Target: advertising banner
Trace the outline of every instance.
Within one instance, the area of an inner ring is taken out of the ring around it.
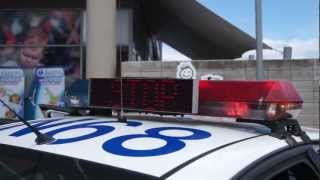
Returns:
[[[0,96],[1,100],[5,102],[9,107],[22,117],[24,116],[24,89],[25,81],[24,74],[22,69],[12,68],[0,68]],[[0,118],[9,119],[16,119],[15,113],[14,113],[4,106],[4,105],[0,103]]]
[[[80,64],[81,50],[80,46],[81,42],[82,15],[82,11],[78,9],[52,9],[48,10],[34,9],[17,9],[15,10],[0,10],[0,67],[17,67],[25,69],[32,69],[38,67],[62,67],[67,75],[77,78],[80,78]]]
[[[62,68],[37,68],[34,72],[34,78],[33,82],[29,96],[29,100],[26,104],[26,119],[38,119],[43,117],[39,104],[42,104],[58,106],[64,106],[65,79],[65,75]]]
[[[88,107],[89,105],[89,80],[86,80],[78,79],[71,83],[71,85],[66,89],[65,98],[65,103],[66,107]]]

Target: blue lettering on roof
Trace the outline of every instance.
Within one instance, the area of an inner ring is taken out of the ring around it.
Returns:
[[[25,125],[21,123],[17,125],[14,125],[8,126],[4,128],[0,128],[0,131],[2,131],[14,128],[16,127],[25,126]],[[42,120],[36,120],[34,121],[29,121],[29,123],[35,127],[35,125],[38,125],[36,124],[44,121]],[[59,120],[63,120],[61,119],[53,119],[55,120],[51,120],[45,121],[49,123],[50,122],[58,121]]]
[[[84,135],[77,137],[70,138],[64,139],[58,139],[52,143],[50,144],[63,144],[76,142],[90,139],[112,132],[115,128],[111,126],[107,125],[105,125],[103,124],[110,123],[120,123],[116,121],[97,121],[99,122],[94,122],[79,124],[74,125],[61,128],[51,131],[47,132],[48,135],[53,137],[55,135],[59,133],[64,132],[70,130],[86,128],[91,128],[95,129],[95,132],[94,132]],[[131,121],[127,123],[126,126],[136,127],[141,125],[143,123]]]
[[[185,141],[198,140],[205,139],[211,137],[211,133],[201,130],[192,128],[176,127],[159,127],[145,130],[145,134],[133,134],[116,137],[105,141],[102,146],[102,149],[106,152],[121,156],[140,157],[145,157],[158,156],[173,153],[177,151],[182,150],[186,145]],[[60,133],[78,129],[86,129],[90,128],[96,130],[87,134],[76,137],[62,139],[62,138],[57,139],[49,145],[58,145],[79,142],[95,138],[109,133],[115,130],[115,127],[112,126],[112,123],[119,123],[118,121],[103,121],[95,119],[89,118],[82,119],[71,121],[63,121],[63,119],[50,120],[46,121],[35,121],[29,122],[39,130],[50,130],[45,133],[53,137]],[[140,138],[154,138],[162,140],[167,143],[161,147],[154,149],[147,149],[143,150],[135,149],[129,149],[121,145],[126,141]],[[191,132],[191,135],[183,136],[176,136],[164,135],[160,133],[167,130],[174,130]],[[33,132],[27,127],[15,132],[9,135],[15,137],[19,137],[27,135]],[[129,121],[126,123],[120,123],[122,124],[128,127],[134,128],[143,125],[141,122],[133,121]],[[0,131],[21,126],[24,125],[16,125],[8,127],[0,129]]]
[[[58,123],[54,124],[50,124],[54,122],[59,122],[59,120],[52,120],[36,123],[37,124],[32,123],[33,127],[37,128],[39,130],[47,129],[50,128],[63,125],[70,124],[78,122],[88,121],[91,120],[95,120],[91,118],[90,119],[86,118],[88,119],[82,119],[74,121],[65,121]],[[31,129],[27,127],[25,128],[20,130],[14,133],[10,134],[10,136],[18,137],[26,135],[32,133]]]
[[[182,140],[196,140],[203,139],[207,138],[211,136],[211,134],[205,131],[195,129],[191,128],[171,127],[162,127],[160,128],[155,128],[149,129],[144,132],[147,134],[136,134],[117,137],[107,141],[103,145],[103,149],[108,152],[114,154],[124,156],[139,157],[156,156],[163,155],[175,152],[180,150],[184,148],[186,144]],[[155,138],[166,141],[165,145],[159,148],[147,150],[141,150],[129,149],[122,146],[123,143],[129,140],[140,138],[149,138]],[[192,135],[187,136],[183,137],[167,136],[159,133],[167,130],[179,130],[192,132]]]

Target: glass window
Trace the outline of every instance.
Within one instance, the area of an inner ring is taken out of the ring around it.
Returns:
[[[12,51],[12,55],[4,55],[0,53],[0,67],[19,67],[25,69],[30,69],[38,67],[61,67],[64,69],[67,76],[71,76],[76,78],[80,76],[80,67],[81,51],[80,47],[37,47],[26,46],[19,48],[4,48],[4,49]]]
[[[24,9],[20,10],[0,10],[0,66],[5,67],[20,67],[26,69],[30,69],[41,66],[49,66],[64,67],[67,76],[71,75],[73,77],[80,78],[80,65],[84,58],[83,54],[85,47],[82,41],[83,19],[83,11],[78,9],[61,9],[33,10]]]
[[[97,180],[108,179],[121,180],[131,180],[135,179],[140,180],[148,180],[157,179],[157,178],[150,176],[133,172],[128,170],[110,167],[90,162],[84,161],[80,161],[79,166],[87,176],[88,180]]]
[[[45,154],[45,155],[41,160],[38,166],[37,170],[34,176],[34,180],[102,180],[106,179],[117,180],[129,180],[136,179],[143,180],[152,179],[147,176],[142,175],[125,170],[121,169],[113,168],[107,166],[81,160],[63,157],[49,154]]]
[[[0,45],[25,45],[27,44],[32,45],[44,45],[51,44],[56,45],[60,44],[64,45],[75,44],[80,44],[81,40],[81,27],[82,11],[75,9],[54,9],[50,10],[0,10]]]
[[[311,147],[311,145],[301,145],[296,147],[290,146],[286,147],[289,149],[282,149],[281,153],[276,152],[265,157],[258,161],[257,161],[246,168],[241,172],[232,179],[239,179],[243,180],[250,179],[278,180],[320,180],[319,167],[319,160],[315,151]]]
[[[87,180],[86,176],[80,170],[77,165],[76,160],[74,160],[70,158],[65,158],[60,156],[49,154],[43,154],[43,155],[40,162],[39,161],[38,167],[34,175],[34,180]]]
[[[144,180],[157,179],[153,177],[145,175],[122,169],[111,167],[90,162],[66,157],[47,153],[41,153],[36,151],[13,147],[10,146],[0,145],[0,179],[3,180],[102,180],[106,179],[117,180],[130,180],[135,179]]]
[[[313,147],[313,148],[318,155],[320,160],[320,145],[318,141],[318,144],[314,144]]]
[[[270,180],[318,180],[319,177],[318,177],[310,166],[304,163],[300,163],[284,170],[272,177]]]
[[[37,163],[39,155],[35,152],[26,150],[19,148],[10,147],[6,146],[0,146],[0,179],[5,180],[32,180],[32,176],[36,168]]]

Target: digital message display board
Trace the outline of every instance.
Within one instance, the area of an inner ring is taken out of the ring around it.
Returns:
[[[125,110],[131,110],[145,112],[159,112],[188,114],[197,113],[198,97],[197,89],[198,89],[197,81],[191,80],[163,79],[90,79],[90,106],[97,107],[101,107],[117,109],[123,108]]]
[[[90,93],[89,98],[90,101],[89,106],[99,107],[112,108],[121,108],[121,85],[120,80],[116,79],[91,79],[90,82]]]

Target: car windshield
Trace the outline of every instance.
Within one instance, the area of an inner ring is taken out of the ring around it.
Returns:
[[[29,150],[25,149],[0,145],[0,179],[3,180],[93,180],[114,179],[129,180],[135,179],[144,180],[157,179],[154,177],[126,170],[108,166],[97,164],[92,162],[75,159],[56,155]]]

